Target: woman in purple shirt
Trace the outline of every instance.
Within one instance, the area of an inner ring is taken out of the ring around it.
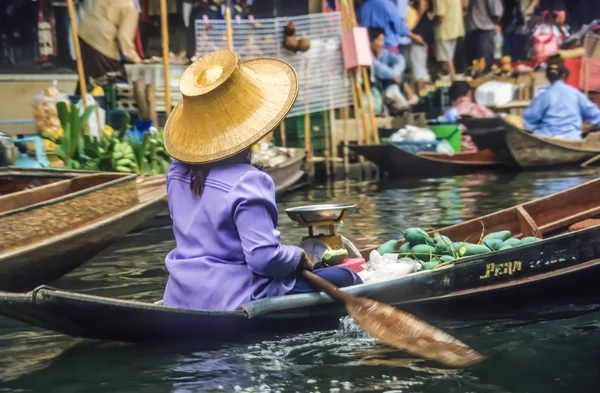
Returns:
[[[167,175],[168,199],[176,246],[165,258],[169,276],[164,296],[164,304],[183,308],[231,311],[252,300],[315,290],[298,274],[301,269],[312,270],[313,264],[301,248],[279,244],[274,185],[270,176],[250,164],[250,148],[280,123],[294,104],[298,91],[297,75],[289,64],[276,59],[259,59],[243,62],[231,51],[217,51],[200,58],[185,71],[180,80],[180,89],[183,98],[173,110],[165,126],[165,148],[175,159]],[[361,283],[360,278],[349,269],[332,267],[314,271],[340,287]]]

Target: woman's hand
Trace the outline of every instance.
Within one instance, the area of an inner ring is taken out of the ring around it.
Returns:
[[[314,268],[314,264],[313,262],[308,256],[304,250],[302,250],[301,255],[300,261],[298,267],[298,269],[303,270],[307,270],[312,271]]]

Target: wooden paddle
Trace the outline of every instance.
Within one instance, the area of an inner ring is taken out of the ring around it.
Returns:
[[[438,362],[451,367],[464,367],[477,364],[486,358],[457,339],[408,313],[385,304],[369,299],[357,297],[342,291],[334,285],[310,272],[305,270],[301,273],[305,279],[314,286],[319,288],[331,297],[345,304],[349,315],[368,333],[373,337],[388,345],[426,359]]]

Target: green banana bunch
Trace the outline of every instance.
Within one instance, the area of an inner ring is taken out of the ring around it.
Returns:
[[[162,174],[167,173],[169,167],[172,159],[166,151],[164,147],[164,143],[163,130],[161,129],[153,135],[149,137],[145,155],[146,160],[149,166],[148,171],[151,174]]]
[[[115,169],[119,172],[131,173],[135,173],[137,168],[136,166],[134,153],[132,148],[130,144],[117,141],[114,146],[112,157],[115,164]]]

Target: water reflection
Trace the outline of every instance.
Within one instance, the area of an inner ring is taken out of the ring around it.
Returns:
[[[377,344],[346,319],[338,331],[282,336],[263,341],[231,345],[200,351],[186,345],[176,347],[131,345],[80,340],[32,328],[11,320],[0,318],[0,392],[71,392],[110,393],[139,391],[156,392],[280,391],[285,392],[465,392],[524,393],[593,392],[600,386],[600,359],[597,355],[600,340],[600,303],[586,299],[581,305],[530,311],[501,319],[475,316],[470,320],[431,321],[488,356],[488,361],[469,370],[447,370],[406,356]],[[279,204],[282,239],[289,244],[297,244],[307,232],[288,219],[283,209],[308,203],[351,202],[358,204],[355,212],[338,230],[361,247],[400,237],[400,231],[412,226],[437,228],[450,225],[574,186],[597,176],[599,171],[593,169],[583,172],[526,172],[514,174],[481,174],[432,180],[339,182],[315,186],[283,197]],[[166,279],[163,256],[175,246],[171,230],[167,228],[126,236],[93,260],[52,285],[57,287],[88,293],[150,302],[161,298]]]

